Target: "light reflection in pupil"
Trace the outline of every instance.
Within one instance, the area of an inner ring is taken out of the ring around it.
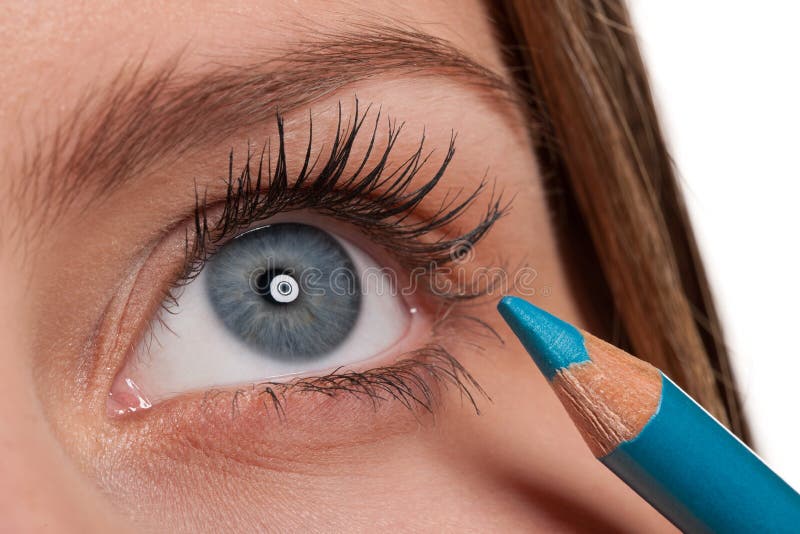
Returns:
[[[299,285],[293,277],[287,274],[281,274],[274,277],[270,282],[269,291],[272,298],[276,303],[287,304],[295,301],[299,296]]]

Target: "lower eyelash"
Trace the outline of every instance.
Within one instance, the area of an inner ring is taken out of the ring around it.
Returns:
[[[273,413],[280,421],[285,419],[287,398],[294,394],[319,394],[334,398],[346,396],[370,402],[374,410],[385,402],[398,402],[410,411],[434,415],[444,389],[456,388],[461,399],[480,416],[480,399],[491,402],[491,398],[478,382],[442,342],[433,342],[407,353],[396,363],[363,371],[343,371],[339,369],[322,376],[297,378],[287,382],[260,382],[238,390],[213,390],[206,393],[203,402],[219,401],[220,395],[230,395],[231,417],[236,417],[239,412],[239,404],[243,396],[260,396],[266,413]],[[503,340],[493,328],[478,317],[457,313],[447,313],[434,325],[434,339],[441,337],[453,327],[468,329],[469,333],[485,341],[490,339],[503,345]],[[472,350],[485,351],[484,347],[478,342],[465,341]],[[465,337],[463,333],[457,337],[448,335],[447,339],[457,339],[463,344]]]
[[[269,382],[257,384],[255,389],[271,401],[274,410],[278,417],[283,417],[285,400],[288,393],[322,394],[331,397],[349,395],[370,402],[375,409],[382,402],[397,401],[411,411],[420,409],[433,415],[442,387],[455,387],[476,412],[480,413],[477,397],[490,398],[474,378],[449,351],[440,345],[431,344],[410,353],[396,364],[362,371],[333,372],[325,376],[300,378],[286,383]],[[236,399],[234,394],[234,412]]]

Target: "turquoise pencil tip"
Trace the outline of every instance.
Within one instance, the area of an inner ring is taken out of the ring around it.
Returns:
[[[498,304],[498,311],[509,325],[546,378],[550,381],[559,369],[565,368],[572,364],[589,361],[590,359],[585,348],[583,336],[576,328],[539,308],[518,297],[504,296]]]

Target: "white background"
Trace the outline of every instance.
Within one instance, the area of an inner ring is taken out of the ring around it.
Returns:
[[[651,77],[664,126],[708,270],[749,421],[754,432],[758,453],[794,487],[800,489],[800,283],[800,205],[800,173],[797,160],[800,142],[800,2],[773,0],[760,2],[695,0],[628,0]]]

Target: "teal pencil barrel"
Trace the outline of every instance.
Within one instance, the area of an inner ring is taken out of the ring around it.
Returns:
[[[657,407],[638,435],[617,445],[612,451],[599,459],[660,512],[685,532],[748,533],[800,533],[800,495],[770,469],[748,448],[662,373],[653,369],[648,376],[650,386],[661,385],[660,399],[654,390],[650,398]],[[499,301],[498,309],[544,375],[552,384],[554,380],[563,385],[572,383],[562,380],[562,373],[579,382],[573,371],[590,369],[598,364],[594,357],[610,351],[633,362],[638,360],[620,350],[592,337],[593,350],[604,347],[593,356],[586,343],[587,338],[573,326],[519,298],[508,296]],[[582,408],[589,416],[572,418],[585,435],[607,437],[614,433],[596,434],[598,422],[604,418],[597,406],[610,410],[604,403],[602,379],[593,385],[588,381],[579,392],[568,398],[572,401],[589,396]],[[599,366],[595,378],[603,376],[604,370]],[[642,385],[634,381],[626,385],[635,388]],[[604,378],[613,382],[614,374]]]
[[[685,532],[750,533],[800,533],[800,495],[770,469],[749,449],[662,373],[662,394],[659,408],[637,437],[620,445],[600,460],[653,506]]]

